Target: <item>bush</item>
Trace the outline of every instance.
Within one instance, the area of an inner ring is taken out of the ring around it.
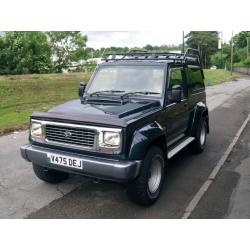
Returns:
[[[250,67],[250,56],[249,56],[245,59],[244,64],[248,67]]]
[[[250,67],[250,56],[249,56],[244,60],[239,61],[241,62],[234,63],[234,67]]]
[[[225,68],[226,63],[228,55],[224,53],[218,52],[214,54],[211,57],[211,65],[216,65],[217,67],[222,69]]]
[[[237,67],[245,67],[246,66],[243,61],[239,61],[241,62],[234,63],[234,65],[232,66]]]
[[[246,52],[246,48],[239,48],[235,47],[234,50],[234,62],[242,62],[242,60],[244,64],[244,57],[245,59],[247,55]]]

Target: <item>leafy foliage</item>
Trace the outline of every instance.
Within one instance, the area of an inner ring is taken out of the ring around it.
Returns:
[[[212,55],[210,60],[211,64],[217,66],[219,68],[223,68],[228,64],[226,63],[230,60],[229,55],[221,51],[220,51],[216,52],[216,53]]]
[[[64,32],[50,31],[52,32],[47,32],[48,37],[49,35],[49,40],[52,47],[52,50],[54,58],[54,71],[57,72],[62,72],[63,69],[68,67],[69,66],[71,62],[76,62],[82,59],[85,59],[87,54],[86,48],[87,36],[81,34],[81,32],[77,31],[68,31]]]
[[[233,45],[234,43],[233,50],[233,62],[235,67],[249,67],[249,65],[247,55],[247,37],[249,40],[249,44],[250,42],[250,32],[248,31],[243,31],[238,34],[236,34],[233,38]],[[231,45],[229,44],[223,44],[222,49],[214,53],[211,57],[211,64],[218,66],[220,68],[225,68],[229,69],[230,67],[231,55]]]
[[[243,31],[234,36],[234,40],[235,44],[238,48],[245,48],[247,45],[247,39],[248,37],[250,41],[250,31]]]
[[[249,67],[250,67],[250,56],[249,56],[245,59],[244,64]]]
[[[186,42],[187,46],[196,49],[198,49],[201,57],[201,61],[204,67],[209,64],[209,58],[212,54],[216,52],[218,48],[218,32],[216,31],[190,31],[186,36],[187,40]]]
[[[87,48],[87,37],[78,31],[54,32],[56,31],[44,32],[0,32],[0,74],[16,74],[61,72],[65,69],[76,71],[92,71],[96,64],[85,59],[105,57],[105,53],[125,53],[133,49],[142,50],[146,50],[150,52],[181,51],[182,45],[166,45],[156,46],[149,44],[139,48],[119,47],[112,47],[96,49],[92,48]],[[211,65],[215,65],[220,68],[230,68],[231,52],[230,44],[224,43],[221,50],[218,50],[218,31],[190,31],[186,37],[186,43],[187,47],[195,48],[199,50],[201,57],[202,64],[208,68]],[[236,65],[249,66],[249,59],[247,59],[247,37],[250,44],[250,31],[243,31],[234,36],[234,53],[233,60]]]
[[[35,73],[46,73],[50,71],[52,66],[51,57],[52,52],[49,44],[47,40],[47,36],[41,32],[6,32],[4,36],[0,38],[0,74],[12,74]]]

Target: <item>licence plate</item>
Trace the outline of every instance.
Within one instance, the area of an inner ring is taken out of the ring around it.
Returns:
[[[82,160],[79,158],[64,156],[65,155],[53,154],[49,153],[48,152],[47,157],[50,163],[54,164],[68,167],[78,169],[83,169],[83,160]]]

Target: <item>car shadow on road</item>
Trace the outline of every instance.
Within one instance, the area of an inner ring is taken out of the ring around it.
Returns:
[[[190,149],[185,149],[172,159],[169,162],[167,171],[161,196],[157,202],[150,207],[143,207],[132,202],[127,198],[126,191],[126,184],[121,184],[108,181],[99,181],[83,177],[83,184],[61,198],[54,201],[47,206],[29,215],[27,218],[170,218],[174,218],[180,216],[183,211],[179,209],[179,203],[182,199],[181,195],[179,195],[182,185],[178,180],[181,174],[186,172],[185,169],[188,168],[189,163],[192,158],[192,154],[190,154]],[[177,189],[177,193],[172,191]]]

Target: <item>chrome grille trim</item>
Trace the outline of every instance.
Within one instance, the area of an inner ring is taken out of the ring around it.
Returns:
[[[58,144],[64,144],[70,146],[84,147],[85,148],[94,149],[96,148],[96,144],[97,130],[92,128],[87,128],[84,126],[78,127],[80,126],[71,125],[62,123],[58,124],[45,123],[45,141],[49,143]],[[65,136],[65,132],[70,134],[69,137]]]
[[[111,128],[95,126],[83,125],[69,123],[57,122],[48,121],[33,119],[30,121],[41,123],[44,136],[43,137],[41,142],[45,144],[51,145],[60,146],[82,150],[100,152],[102,151],[103,146],[99,145],[99,141],[103,134],[103,131],[117,132],[121,134],[122,129],[118,128]],[[58,138],[58,141],[50,140],[46,137],[48,128],[49,128],[51,137],[56,137],[61,136],[65,127],[69,132],[74,131],[73,138],[74,144],[67,142]],[[88,144],[82,143],[80,144],[75,141],[74,138],[78,139],[80,135],[84,136],[85,140]],[[121,146],[115,150],[118,150],[114,153],[119,153],[121,150]],[[89,142],[92,142],[91,147]],[[94,138],[94,144],[93,141],[93,136]],[[122,136],[121,139],[122,141]]]

